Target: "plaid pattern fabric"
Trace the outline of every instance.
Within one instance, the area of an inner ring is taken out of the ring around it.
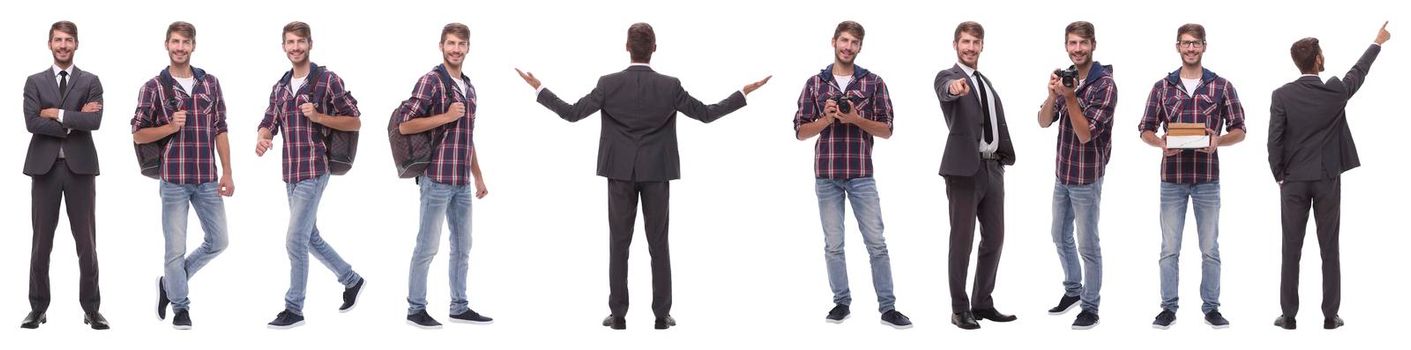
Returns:
[[[290,92],[290,81],[292,74],[288,73],[273,86],[268,107],[258,129],[268,129],[272,135],[283,135],[283,180],[289,184],[318,177],[328,173],[327,152],[323,137],[326,127],[312,122],[301,112],[299,105],[310,102],[309,97],[313,97],[316,111],[327,115],[345,117],[360,117],[356,100],[346,88],[340,76],[317,65],[318,81],[304,83],[297,92]],[[315,92],[322,95],[313,96]]]
[[[161,170],[161,180],[175,184],[200,184],[219,180],[215,158],[215,137],[227,132],[225,104],[219,82],[214,75],[206,74],[203,70],[193,68],[195,83],[192,91],[188,92],[179,84],[173,84],[172,89],[174,96],[165,96],[160,82],[170,75],[166,69],[143,85],[138,94],[138,103],[131,124],[134,133],[142,129],[169,124],[171,115],[179,110],[187,111],[186,123],[180,131],[171,135],[163,154]],[[166,99],[174,99],[177,107],[173,109]]]
[[[466,91],[453,91],[447,94],[446,85],[442,77],[446,72],[444,66],[438,65],[433,71],[421,77],[413,89],[408,107],[402,117],[402,121],[437,115],[446,112],[452,103],[461,102],[465,104],[466,116],[452,123],[446,124],[430,131],[441,135],[431,163],[426,169],[425,176],[438,183],[460,186],[471,185],[470,161],[473,150],[473,133],[476,110],[476,90],[464,74],[460,77],[466,84]],[[451,83],[452,89],[460,89],[455,84]]]
[[[1177,70],[1155,84],[1148,98],[1143,118],[1139,125],[1139,130],[1155,132],[1171,123],[1204,123],[1210,130],[1221,131],[1246,130],[1244,111],[1234,88],[1228,81],[1208,70],[1204,71],[1201,81],[1192,95],[1187,93]],[[1164,157],[1161,170],[1161,181],[1182,184],[1193,184],[1219,181],[1219,163],[1218,152],[1206,153],[1191,149],[1187,149],[1174,156]]]
[[[832,73],[832,64],[818,74],[808,79],[798,100],[798,109],[793,120],[795,133],[803,125],[817,120],[822,117],[826,101],[842,93],[853,98],[853,106],[861,117],[886,124],[889,130],[893,127],[893,108],[886,85],[881,78],[859,66],[855,66],[852,80],[847,87],[839,87]],[[815,177],[821,179],[848,179],[869,177],[873,176],[872,152],[874,137],[855,125],[836,122],[821,131],[815,145]]]
[[[1105,66],[1095,63],[1089,77],[1076,92],[1080,109],[1089,124],[1090,140],[1085,144],[1080,142],[1069,118],[1065,98],[1057,98],[1053,107],[1055,123],[1059,123],[1059,132],[1057,136],[1056,164],[1055,169],[1057,181],[1066,185],[1084,185],[1093,183],[1105,175],[1105,168],[1111,157],[1111,128],[1113,124],[1113,114],[1117,104],[1118,92],[1112,74],[1111,66]]]

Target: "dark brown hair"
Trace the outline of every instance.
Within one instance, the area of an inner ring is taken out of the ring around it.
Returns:
[[[1301,73],[1310,74],[1317,73],[1316,61],[1321,52],[1318,39],[1312,37],[1308,37],[1297,41],[1292,45],[1290,50],[1291,56],[1295,64]]]
[[[838,24],[835,30],[833,37],[836,41],[844,31],[856,37],[860,41],[864,39],[865,31],[862,25],[849,19],[848,21],[844,21]]]
[[[1065,30],[1065,41],[1067,34],[1073,34],[1078,36],[1081,38],[1086,39],[1092,42],[1096,42],[1095,35],[1095,29],[1092,23],[1084,21],[1077,21],[1069,24]]]
[[[977,38],[983,40],[984,38],[984,28],[979,23],[972,21],[967,21],[959,24],[955,29],[953,42],[958,42],[962,33],[968,33]]]
[[[182,35],[195,42],[196,38],[196,30],[193,24],[182,21],[177,21],[170,24],[167,30],[166,37],[169,41],[172,33],[177,33]]]
[[[1190,23],[1180,26],[1177,31],[1177,40],[1180,40],[1181,35],[1188,34],[1203,42],[1206,40],[1206,35],[1205,28],[1199,24]]]
[[[632,62],[650,62],[651,57],[655,49],[655,37],[654,30],[650,24],[642,22],[631,24],[627,31],[627,45],[630,56]]]
[[[441,35],[440,42],[444,43],[447,39],[447,35],[454,35],[460,39],[468,41],[470,33],[468,26],[460,23],[456,23],[452,22],[444,26]]]
[[[78,39],[78,33],[76,25],[72,22],[68,21],[59,21],[52,24],[48,35],[50,40],[52,40],[54,36],[55,31],[65,33],[73,37],[76,42]]]
[[[311,29],[309,25],[303,22],[297,21],[293,21],[284,26],[281,35],[292,33],[299,37],[311,40]]]

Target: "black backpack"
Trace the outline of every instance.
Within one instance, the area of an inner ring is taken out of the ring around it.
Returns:
[[[329,172],[334,175],[345,175],[351,168],[356,154],[359,135],[358,131],[346,131],[338,130],[325,126],[320,127],[323,139]],[[325,101],[316,97],[327,97],[327,92],[321,90],[318,82],[325,78],[323,67],[311,66],[310,72],[306,81],[311,86],[307,100],[315,104],[315,109],[328,114],[332,106],[325,106]]]
[[[159,140],[143,144],[134,144],[137,159],[141,174],[147,177],[160,180],[162,159],[172,134]],[[158,81],[162,87],[161,91],[162,95],[158,98],[162,101],[158,107],[166,114],[169,109],[173,113],[179,110],[179,102],[175,99],[172,86],[177,83],[164,71],[159,77]]]
[[[402,102],[392,114],[387,128],[388,136],[395,167],[400,178],[415,178],[423,174],[425,170],[430,164],[442,137],[442,131],[440,127],[420,133],[404,135],[400,132],[401,115],[407,112],[418,112],[416,111],[406,111],[411,99]],[[438,68],[443,86],[443,91],[454,91],[450,77],[445,71]],[[442,96],[433,99],[440,100]]]

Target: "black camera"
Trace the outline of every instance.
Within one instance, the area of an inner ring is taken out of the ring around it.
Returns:
[[[1058,76],[1062,82],[1063,86],[1070,88],[1074,87],[1075,83],[1078,73],[1076,69],[1055,69],[1054,74]]]
[[[847,96],[844,94],[840,94],[832,97],[831,99],[837,104],[839,112],[844,114],[851,113],[851,109],[852,107],[850,103],[855,103],[864,99],[860,97]]]

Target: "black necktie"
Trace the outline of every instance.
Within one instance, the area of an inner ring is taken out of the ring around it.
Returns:
[[[976,92],[980,97],[983,118],[982,122],[983,134],[983,141],[986,143],[992,143],[994,139],[990,120],[991,118],[986,86],[982,75],[977,70],[974,74],[974,79],[978,87]]]
[[[58,87],[61,93],[61,101],[66,97],[68,81],[67,76],[70,74],[66,71],[59,72],[60,80]]]

